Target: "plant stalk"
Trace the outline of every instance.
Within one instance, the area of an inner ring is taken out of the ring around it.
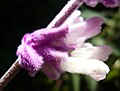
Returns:
[[[19,59],[17,59],[8,70],[1,78],[0,81],[0,91],[2,91],[5,86],[7,86],[7,85],[12,79],[13,78],[14,78],[17,73],[18,73],[21,68],[19,64],[18,63]]]

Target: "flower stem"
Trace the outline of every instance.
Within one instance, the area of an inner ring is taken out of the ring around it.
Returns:
[[[68,1],[68,2],[58,14],[53,20],[47,27],[48,28],[58,27],[63,24],[61,23],[65,23],[64,22],[74,11],[75,10],[79,8],[82,4],[82,1],[80,0],[70,0],[72,1]]]
[[[59,13],[47,27],[48,28],[58,27],[63,23],[64,23],[65,20],[72,14],[74,10],[78,9],[82,3],[81,0],[72,0],[68,2]],[[0,91],[2,91],[5,86],[7,86],[7,84],[13,79],[11,78],[15,78],[13,77],[18,73],[21,68],[19,64],[18,63],[19,59],[18,58],[8,70],[1,78],[0,81]]]
[[[1,77],[0,82],[0,91],[2,91],[5,86],[13,79],[11,78],[15,78],[13,77],[18,73],[21,68],[19,64],[18,63],[19,59],[17,59],[12,65],[6,73]]]

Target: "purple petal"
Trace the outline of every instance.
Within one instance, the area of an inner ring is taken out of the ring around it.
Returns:
[[[98,4],[100,0],[84,0],[82,1],[86,3],[86,5],[93,7],[94,7]]]
[[[86,20],[85,23],[86,28],[83,36],[87,39],[88,39],[95,36],[100,33],[101,29],[101,25],[103,24],[103,19],[99,17],[93,17],[91,18]]]
[[[44,60],[50,63],[53,67],[59,71],[61,71],[59,67],[62,61],[64,61],[64,57],[69,55],[65,52],[59,51],[52,48],[45,48],[42,53],[40,53],[44,58]]]
[[[66,45],[71,46],[71,45],[74,46],[78,45],[79,42],[79,46],[83,45],[83,44],[85,40],[95,36],[99,33],[100,33],[101,29],[101,25],[103,24],[103,19],[99,17],[94,17],[89,19],[88,19],[80,23],[75,24],[69,27],[69,31],[67,35],[66,33],[66,36],[65,41]]]
[[[61,72],[57,70],[50,64],[48,63],[50,62],[45,62],[45,64],[43,64],[41,71],[49,78],[55,80],[56,80],[60,77],[61,73]]]
[[[41,65],[43,64],[42,58],[43,59],[33,48],[29,46],[24,44],[25,45],[21,45],[18,47],[17,54],[20,58],[19,65],[20,63],[21,67],[27,69],[25,70],[29,70],[28,71],[31,76],[33,76],[41,69]]]
[[[43,63],[44,63],[43,58],[46,62],[45,61],[46,65],[49,64],[50,68],[52,68],[61,73],[59,66],[61,62],[62,61],[61,56],[65,56],[65,53],[59,52],[57,52],[57,50],[60,51],[58,50],[64,51],[64,47],[62,50],[62,48],[64,45],[63,41],[60,40],[63,39],[66,35],[66,34],[68,31],[68,27],[58,27],[60,28],[45,29],[41,29],[34,32],[30,34],[29,32],[29,34],[25,34],[22,40],[22,44],[18,47],[17,54],[20,58],[19,65],[20,63],[21,67],[27,69],[30,75],[33,76],[40,70]],[[53,74],[54,76],[54,72],[53,70]],[[45,68],[43,69],[47,70]],[[47,66],[43,66],[45,67]],[[59,44],[56,44],[57,43]]]
[[[101,2],[104,6],[108,7],[112,7],[110,8],[120,6],[120,0],[101,0]]]
[[[36,31],[32,33],[33,39],[35,42],[40,42],[38,43],[45,42],[51,42],[51,41],[56,39],[65,37],[65,36],[68,31],[68,27],[60,27],[56,28],[48,29],[44,29],[36,30]]]
[[[98,3],[102,3],[104,6],[112,8],[120,6],[120,0],[84,0],[82,1],[86,3],[86,5],[93,7],[95,7]]]
[[[41,70],[43,71],[41,72],[44,72],[49,78],[54,79],[55,79],[55,80],[59,78],[60,74],[63,73],[63,72],[60,67],[61,63],[65,61],[65,56],[68,56],[68,54],[64,52],[57,51],[53,49],[49,48],[48,48],[44,50],[45,51],[41,53],[44,53],[40,55],[44,56],[44,62],[45,62]]]
[[[110,47],[105,45],[101,46],[97,46],[97,47],[90,44],[91,43],[88,43],[84,44],[85,45],[81,48],[78,48],[71,53],[71,56],[76,57],[90,59],[97,59],[102,61],[106,61],[109,57],[109,56],[112,52],[111,48]]]

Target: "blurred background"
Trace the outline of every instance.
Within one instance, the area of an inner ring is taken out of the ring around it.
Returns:
[[[30,77],[25,70],[21,70],[11,82],[7,85],[3,91],[120,91],[120,7],[115,8],[111,9],[112,8],[106,8],[101,4],[100,4],[96,6],[98,7],[94,8],[89,7],[84,4],[79,9],[82,13],[81,17],[82,16],[85,18],[89,18],[93,16],[99,16],[103,18],[105,22],[102,28],[102,32],[97,36],[89,40],[91,42],[95,45],[102,45],[106,44],[110,46],[112,48],[113,52],[108,61],[106,62],[109,66],[111,70],[106,79],[98,82],[92,79],[85,75],[72,74],[66,73],[62,75],[60,79],[54,81],[46,77],[43,73],[39,72],[34,78]],[[47,26],[63,7],[67,2],[69,0],[0,0],[0,76],[2,76],[14,62],[17,58],[16,54],[16,50],[20,43],[22,37],[25,33],[32,32],[37,29],[44,28]]]

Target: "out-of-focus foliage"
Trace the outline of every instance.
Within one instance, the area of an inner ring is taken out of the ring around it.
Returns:
[[[101,16],[104,20],[105,22],[102,28],[102,32],[97,36],[90,40],[89,41],[93,43],[95,45],[101,45],[106,44],[110,46],[112,48],[113,52],[108,61],[106,62],[109,66],[111,70],[106,79],[102,81],[98,82],[97,82],[89,77],[84,75],[72,74],[66,73],[61,76],[61,78],[56,81],[51,80],[47,78],[44,74],[40,72],[33,78],[28,76],[27,72],[25,70],[21,70],[12,81],[8,84],[4,90],[5,91],[120,91],[120,9],[119,7],[111,9],[112,8],[106,8],[100,4],[95,8],[91,8],[86,6],[87,5],[82,5],[82,7],[80,7],[81,12],[82,10],[82,15],[84,18],[88,18],[94,16]],[[16,59],[16,55],[15,54],[17,47],[20,43],[20,41],[22,37],[25,33],[31,32],[37,29],[41,28],[46,27],[49,23],[54,17],[62,8],[65,4],[66,4],[67,0],[0,0],[0,43],[1,41],[0,48],[0,75],[1,77],[4,73],[12,64]]]

